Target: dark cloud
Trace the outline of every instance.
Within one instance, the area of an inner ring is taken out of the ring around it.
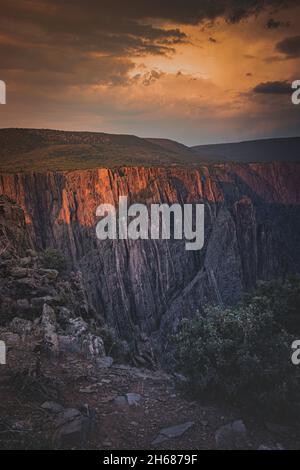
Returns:
[[[300,56],[300,35],[296,36],[286,38],[278,43],[277,42],[276,49],[277,51],[286,55],[287,58],[299,58]]]
[[[207,0],[175,0],[171,2],[164,0],[85,0],[84,6],[82,0],[69,0],[65,2],[58,0],[1,0],[1,14],[14,19],[22,15],[23,20],[32,22],[43,20],[44,26],[52,30],[70,30],[76,25],[79,33],[90,28],[107,27],[113,22],[126,30],[128,20],[136,21],[149,18],[170,20],[177,23],[196,24],[205,19],[214,19],[220,16],[234,22],[250,15],[258,13],[267,7],[280,8],[293,4],[298,4],[299,0],[219,0],[215,1]]]
[[[223,17],[230,22],[236,22],[251,15],[256,14],[268,7],[280,8],[292,4],[299,3],[299,0],[220,0],[216,1],[206,0],[175,0],[171,2],[164,0],[85,0],[84,5],[82,0],[70,0],[66,2],[59,0],[1,0],[1,18],[6,21],[18,21],[29,24],[34,24],[51,34],[62,34],[91,37],[98,32],[116,33],[122,35],[132,35],[154,40],[164,37],[181,37],[180,31],[176,30],[168,31],[151,27],[151,20],[164,20],[184,24],[196,24],[204,20],[213,20],[219,17]]]
[[[225,117],[213,113],[211,105],[201,113],[197,100],[203,91],[196,84],[197,78],[178,71],[176,85],[172,80],[172,73],[164,75],[157,69],[158,65],[164,68],[164,61],[138,68],[143,56],[153,55],[170,57],[180,45],[187,44],[193,39],[187,37],[185,25],[198,25],[203,34],[213,45],[216,25],[223,27],[220,17],[228,23],[235,23],[264,11],[270,17],[281,18],[279,9],[292,5],[300,4],[299,0],[179,0],[69,0],[0,0],[0,75],[9,85],[9,103],[5,109],[4,125],[22,125],[97,129],[104,126],[107,132],[118,129],[128,132],[148,131],[153,124],[153,133],[175,135],[195,134],[198,144],[199,130],[203,125],[203,137],[215,140],[217,122],[219,138],[241,137],[239,130],[247,135],[252,126],[246,110],[231,122]],[[185,96],[188,80],[193,80],[191,87],[195,86],[195,100],[189,101]],[[253,101],[266,101],[260,86],[267,84],[259,84]],[[284,51],[277,50],[276,54],[283,60],[296,52],[287,51],[285,46]],[[277,118],[280,126],[286,122],[272,108],[269,120]],[[251,22],[249,27],[253,36],[262,29]],[[175,74],[182,64],[178,55],[175,64]],[[249,61],[245,71],[258,69]],[[264,133],[263,115],[257,127]],[[194,41],[201,54],[202,41]],[[157,99],[151,88],[156,83]],[[171,109],[166,119],[162,112]],[[245,53],[257,50],[245,47]],[[205,102],[206,90],[204,86],[202,98]],[[248,60],[258,58],[248,53]],[[190,112],[194,101],[196,113]],[[225,36],[231,28],[224,26]],[[259,122],[256,115],[252,122]],[[233,67],[229,59],[227,67]],[[197,66],[202,62],[197,58]],[[155,62],[151,59],[146,64]],[[206,125],[208,115],[210,120]]]
[[[210,40],[208,41],[214,44],[218,42],[217,41],[215,38],[211,37],[210,36],[208,40]]]
[[[270,18],[267,23],[266,25],[268,29],[276,29],[278,28],[283,24],[279,21],[277,21],[272,18]]]
[[[166,56],[172,55],[178,45],[190,41],[177,24],[196,24],[206,20],[214,20],[221,16],[229,22],[237,22],[268,7],[280,8],[300,1],[298,0],[220,0],[216,1],[206,0],[173,0],[171,4],[166,0],[84,0],[69,0],[64,2],[60,0],[0,0],[1,15],[0,26],[3,37],[13,38],[13,41],[2,41],[0,66],[1,70],[30,70],[47,69],[51,73],[60,73],[66,70],[71,74],[88,67],[91,71],[91,83],[99,75],[102,55],[106,57],[102,62],[108,63],[110,57],[115,67],[117,57],[127,59],[127,68],[130,68],[131,57],[151,55]],[[174,27],[164,27],[161,22],[174,23]],[[125,73],[124,63],[121,63],[121,75]],[[215,39],[210,36],[209,41],[214,43]],[[110,74],[108,80],[112,79]]]
[[[279,20],[275,20],[272,18],[270,18],[267,23],[266,26],[268,29],[277,29],[281,27],[288,27],[290,26],[290,22],[283,22]]]
[[[286,60],[286,58],[282,56],[278,55],[274,55],[266,57],[263,59],[265,63],[272,64],[277,62],[281,62],[285,60]]]
[[[289,94],[292,92],[291,85],[292,84],[287,81],[271,81],[262,83],[256,85],[254,89],[253,90],[255,93],[262,94],[284,95]]]

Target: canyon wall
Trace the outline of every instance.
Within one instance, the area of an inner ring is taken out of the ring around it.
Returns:
[[[82,271],[85,285],[96,311],[104,315],[108,323],[114,326],[121,337],[129,340],[138,329],[148,335],[164,337],[176,327],[181,318],[191,316],[206,303],[225,305],[237,302],[243,291],[253,289],[257,281],[283,276],[300,271],[300,165],[284,163],[266,164],[220,164],[204,166],[197,169],[136,167],[117,169],[102,169],[66,172],[0,174],[0,192],[17,202],[24,210],[31,243],[39,249],[55,247],[64,252],[72,264]],[[120,195],[128,195],[130,203],[205,203],[205,247],[200,251],[185,251],[185,240],[98,241],[95,234],[97,206],[102,203],[117,203]]]

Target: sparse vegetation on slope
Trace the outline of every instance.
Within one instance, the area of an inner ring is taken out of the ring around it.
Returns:
[[[189,147],[172,140],[140,138],[132,135],[117,135],[101,133],[62,131],[38,129],[0,129],[0,172],[14,173],[23,172],[65,171],[89,169],[102,167],[113,168],[128,166],[157,167],[171,166],[198,167],[203,163],[242,162],[299,161],[300,138],[275,139],[237,144],[211,145]]]
[[[50,248],[48,248],[42,253],[41,258],[42,266],[47,269],[54,269],[58,271],[58,272],[62,272],[66,270],[67,266],[67,261],[63,254],[58,251],[58,250]]]
[[[158,143],[134,136],[126,135],[113,135],[101,133],[83,132],[71,132],[48,130],[22,129],[1,129],[0,134],[0,172],[6,172],[10,173],[36,171],[60,171],[81,170],[102,167],[141,166],[163,166],[193,164],[198,164],[200,158],[188,147],[181,146],[187,150],[183,154],[181,148],[166,148]]]

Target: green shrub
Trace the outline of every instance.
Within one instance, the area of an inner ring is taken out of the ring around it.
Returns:
[[[42,253],[41,262],[42,266],[47,269],[54,269],[61,273],[67,269],[67,263],[66,259],[62,253],[61,253],[57,250],[52,248],[48,248]]]
[[[246,304],[253,303],[262,310],[270,309],[273,313],[275,318],[283,327],[288,332],[299,337],[300,333],[300,279],[297,277],[291,277],[283,281],[277,280],[270,282],[261,282],[254,294],[246,295],[244,300]]]
[[[119,168],[118,171],[119,176],[122,178],[126,176],[126,174],[124,170],[125,169]]]
[[[282,327],[275,319],[272,310],[263,308],[255,302],[223,310],[217,308],[206,308],[203,315],[197,315],[193,320],[184,320],[180,330],[175,339],[176,359],[178,368],[189,380],[188,386],[195,392],[214,398],[220,398],[239,403],[255,405],[262,405],[268,409],[274,411],[278,408],[288,407],[291,402],[297,399],[299,387],[299,375],[297,367],[291,363],[291,345],[294,339]]]

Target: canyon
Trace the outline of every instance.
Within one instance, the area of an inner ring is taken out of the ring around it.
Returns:
[[[285,142],[264,142],[260,151],[256,153],[257,143],[203,149],[199,152],[172,141],[100,134],[33,130],[0,130],[0,339],[6,347],[6,365],[1,365],[0,448],[49,448],[138,449],[145,448],[184,449],[238,448],[265,449],[299,448],[298,416],[292,403],[292,419],[285,420],[271,411],[258,415],[241,392],[245,407],[194,396],[184,370],[178,368],[172,335],[178,331],[183,319],[207,313],[206,305],[217,305],[222,316],[225,307],[235,304],[264,281],[280,279],[278,286],[292,286],[291,277],[300,272],[300,164],[293,154],[290,160],[282,161]],[[204,205],[204,247],[200,250],[188,251],[185,239],[97,239],[96,227],[100,219],[97,210],[103,203],[115,207],[125,196],[129,206],[140,203],[149,213],[152,205]],[[270,151],[276,144],[282,159],[270,161]],[[281,347],[272,331],[267,327],[266,339]],[[232,152],[234,147],[241,160],[227,161],[227,152]],[[298,324],[297,317],[293,315],[291,328],[293,336]],[[290,139],[285,153],[298,142]],[[237,377],[229,380],[230,385],[241,378]],[[292,297],[296,310],[298,300]]]
[[[257,282],[299,273],[300,267],[300,165],[295,162],[274,162],[270,163],[222,163],[200,164],[196,167],[131,166],[64,171],[1,172],[0,177],[0,193],[14,201],[24,210],[27,236],[33,249],[40,250],[52,247],[61,251],[69,261],[69,269],[81,270],[83,283],[96,316],[104,317],[107,324],[114,328],[119,337],[130,342],[134,337],[150,337],[163,353],[168,347],[168,336],[177,330],[182,318],[190,318],[206,304],[225,306],[236,303],[244,292],[254,289]],[[185,240],[98,240],[96,236],[96,208],[105,203],[116,205],[120,196],[127,196],[129,203],[158,204],[205,204],[205,247],[199,251],[185,251]],[[18,232],[11,235],[18,238]]]

